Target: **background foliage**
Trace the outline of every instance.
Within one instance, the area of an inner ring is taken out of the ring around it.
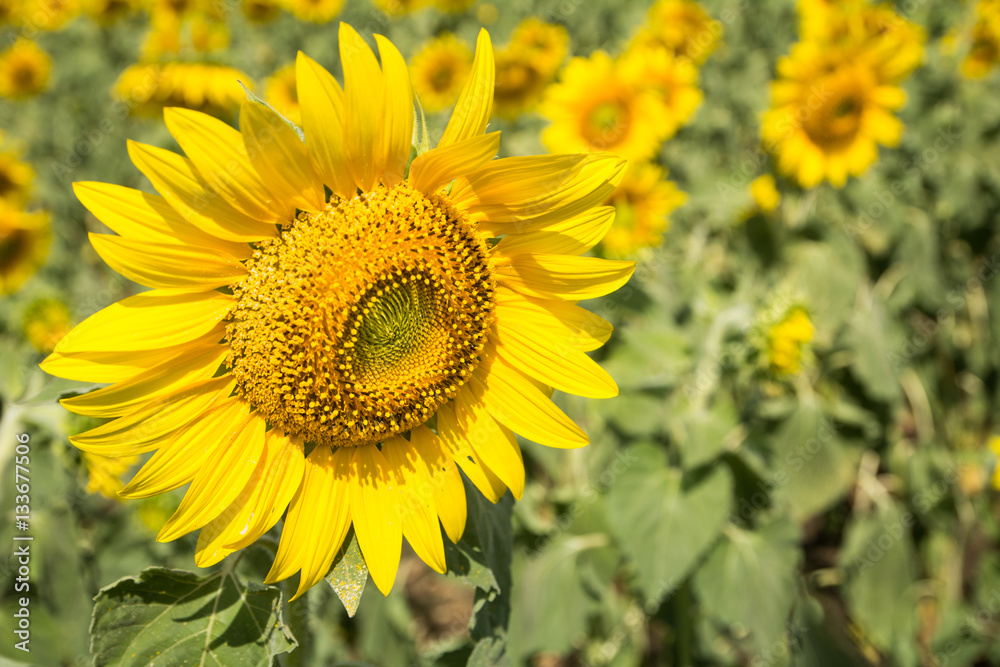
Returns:
[[[194,536],[159,545],[152,538],[180,496],[124,503],[86,492],[87,470],[65,436],[87,427],[53,402],[62,393],[86,388],[44,378],[21,328],[28,303],[40,297],[60,297],[77,321],[137,289],[102,264],[84,237],[95,224],[71,195],[70,181],[97,180],[144,187],[126,155],[125,138],[174,147],[161,121],[120,114],[109,93],[119,73],[135,60],[145,19],[138,14],[108,28],[81,19],[37,38],[54,60],[51,88],[31,101],[0,103],[0,125],[38,172],[32,199],[52,212],[54,240],[45,267],[16,293],[3,298],[0,449],[0,545],[14,544],[13,434],[31,435],[32,653],[14,650],[14,548],[0,549],[0,665],[197,664],[205,651],[225,665],[428,664],[642,665],[1000,665],[1000,504],[988,481],[997,461],[986,444],[997,430],[1000,312],[1000,104],[996,76],[967,81],[941,38],[970,21],[971,3],[901,2],[896,9],[928,32],[924,64],[905,82],[904,139],[861,178],[804,191],[778,179],[783,201],[773,213],[754,212],[747,184],[772,170],[758,133],[777,59],[798,39],[795,3],[704,0],[703,5],[724,27],[723,43],[700,69],[704,102],[690,123],[664,145],[660,160],[687,196],[660,248],[642,251],[636,276],[626,288],[588,307],[615,323],[617,332],[598,358],[620,385],[621,397],[609,401],[558,398],[590,434],[592,445],[578,451],[550,450],[523,441],[529,481],[522,502],[490,505],[471,487],[467,537],[448,553],[450,575],[438,576],[409,554],[389,598],[367,586],[351,619],[331,586],[321,585],[290,605],[286,586],[260,586],[271,559],[266,544],[210,570],[191,573]],[[620,50],[642,21],[649,2],[633,1],[519,0],[451,15],[427,9],[394,18],[364,2],[350,2],[340,17],[367,33],[386,33],[406,56],[443,27],[472,43],[484,15],[496,43],[503,43],[517,21],[531,15],[567,26],[572,54]],[[232,41],[219,59],[260,80],[301,49],[336,72],[335,24],[309,25],[284,14],[268,25],[250,25],[235,6],[226,6]],[[805,309],[816,331],[796,374],[775,374],[767,363],[767,332],[792,307]],[[531,113],[515,121],[497,120],[507,155],[544,152],[537,136],[545,120]]]

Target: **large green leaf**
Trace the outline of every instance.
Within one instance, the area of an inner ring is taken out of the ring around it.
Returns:
[[[227,569],[205,576],[183,571],[156,567],[146,569],[138,577],[128,577],[103,588],[96,597],[91,627],[92,647],[96,665],[135,666],[213,665],[270,667],[274,657],[292,650],[298,645],[282,619],[279,588],[244,582]]]
[[[635,566],[637,584],[648,606],[655,606],[684,580],[699,558],[717,537],[724,523],[731,500],[731,480],[727,467],[717,467],[704,479],[689,488],[685,487],[682,471],[667,466],[660,451],[650,446],[637,446],[629,450],[629,459],[637,462],[617,477],[608,494],[608,515],[614,518],[611,527],[613,534]]]
[[[734,629],[733,635],[749,634],[748,641],[759,651],[782,641],[796,595],[796,568],[800,556],[798,527],[788,519],[779,519],[756,531],[743,530],[731,525],[724,531],[725,537],[715,547],[704,564],[694,575],[694,587],[708,614],[719,623]]]

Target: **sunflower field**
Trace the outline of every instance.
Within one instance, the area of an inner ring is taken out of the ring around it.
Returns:
[[[0,666],[616,666],[661,665],[961,667],[1000,663],[1000,0],[0,0]]]

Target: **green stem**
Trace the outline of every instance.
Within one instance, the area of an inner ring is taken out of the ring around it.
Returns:
[[[681,667],[686,667],[692,664],[691,655],[692,629],[690,614],[690,604],[689,585],[686,581],[675,593],[673,597],[674,611],[674,618],[676,638],[674,646],[675,650],[675,664]]]

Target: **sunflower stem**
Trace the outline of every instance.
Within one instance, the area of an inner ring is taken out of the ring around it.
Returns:
[[[310,657],[313,645],[313,641],[309,616],[308,593],[295,601],[288,603],[286,616],[288,620],[288,625],[298,644],[297,648],[288,654],[286,667],[305,667],[310,664]]]

